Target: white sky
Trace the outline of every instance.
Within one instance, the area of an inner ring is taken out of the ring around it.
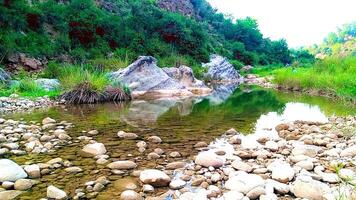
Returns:
[[[291,47],[296,47],[321,43],[328,33],[336,31],[337,27],[356,20],[356,0],[208,0],[213,7],[218,9],[222,13],[232,14],[236,18],[242,18],[248,16],[250,16],[258,20],[259,27],[264,36],[273,39],[285,38]]]

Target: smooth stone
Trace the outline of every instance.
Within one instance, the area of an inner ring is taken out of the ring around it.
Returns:
[[[127,133],[123,131],[119,131],[117,134],[118,137],[124,139],[133,139],[131,140],[138,138],[138,135],[134,133]]]
[[[123,200],[141,200],[141,196],[136,192],[132,190],[127,190],[123,192],[122,192],[120,196],[120,199]]]
[[[96,130],[92,130],[88,132],[89,135],[94,136],[99,134],[100,133]]]
[[[243,171],[247,172],[251,172],[253,170],[252,166],[247,163],[246,163],[242,161],[235,160],[231,165],[234,169]]]
[[[151,137],[147,138],[148,141],[154,143],[161,143],[162,141],[162,139],[160,137],[156,136],[149,136]]]
[[[341,151],[340,156],[343,157],[352,157],[356,156],[356,145],[354,145],[352,146],[347,148]]]
[[[2,185],[1,185],[4,189],[8,190],[13,188],[14,187],[14,183],[9,181],[2,182]]]
[[[209,166],[215,167],[219,167],[223,166],[224,162],[224,160],[220,157],[214,153],[210,152],[202,152],[198,154],[195,160],[195,162],[198,166],[199,165],[206,167],[211,167]]]
[[[167,164],[166,169],[171,170],[175,169],[184,168],[186,167],[187,163],[179,161],[175,162],[174,162]]]
[[[292,183],[290,187],[291,192],[297,197],[302,198],[306,198],[312,200],[314,200],[325,199],[325,195],[328,195],[331,191],[330,187],[326,184],[319,181],[313,180],[311,177],[307,176],[301,176],[297,178],[297,180]]]
[[[48,185],[47,192],[47,197],[53,199],[58,200],[62,200],[67,199],[67,195],[66,192],[63,191],[54,186],[50,185],[49,187]]]
[[[143,185],[142,190],[144,193],[153,193],[154,191],[154,187],[148,184],[144,184],[146,185]]]
[[[195,144],[194,147],[195,148],[203,148],[208,146],[209,145],[205,142],[199,142]]]
[[[266,194],[265,189],[261,186],[257,186],[259,187],[256,187],[249,191],[246,195],[246,197],[247,197],[252,200],[258,199],[260,196]]]
[[[43,125],[49,124],[56,123],[56,120],[53,119],[49,117],[47,117],[43,119],[42,122]]]
[[[108,164],[107,167],[109,167],[111,169],[122,170],[126,170],[133,169],[137,167],[137,164],[132,161],[115,161],[115,162]]]
[[[40,167],[38,165],[34,164],[35,165],[29,165],[24,167],[24,169],[27,173],[30,178],[37,178],[41,177]]]
[[[168,175],[161,171],[154,169],[148,169],[143,171],[142,171],[139,178],[141,182],[142,182],[145,184],[149,184],[155,187],[163,187],[168,185],[171,181],[170,177]]]
[[[27,173],[23,170],[24,169],[14,162],[8,159],[1,159],[0,162],[0,182],[9,181],[14,182],[17,180],[22,179],[27,177]]]
[[[174,180],[170,182],[169,187],[174,190],[178,190],[182,188],[186,185],[186,182],[180,179],[176,179],[178,180]]]
[[[105,144],[99,143],[96,143],[92,144],[88,144],[83,147],[82,151],[84,151],[86,153],[93,155],[93,156],[102,155],[106,153],[106,149],[104,145]]]
[[[273,162],[267,167],[267,168],[272,171],[272,179],[276,180],[283,183],[286,183],[294,178],[295,172],[293,168],[287,163],[283,161],[277,160]]]
[[[261,186],[263,187],[265,183],[261,176],[253,174],[248,174],[245,172],[240,171],[235,173],[226,181],[225,186],[225,188],[231,190],[239,192],[246,194],[251,190],[256,187]]]
[[[84,171],[79,167],[69,167],[65,169],[66,172],[71,173],[78,173]]]
[[[314,169],[314,165],[313,162],[306,160],[304,161],[300,161],[295,164],[295,165],[300,167],[304,169],[309,171]]]
[[[17,190],[24,191],[29,189],[32,188],[33,184],[34,184],[33,181],[32,181],[28,179],[20,179],[16,181],[14,185],[15,190]]]
[[[223,198],[226,200],[242,200],[244,198],[244,194],[236,191],[229,191],[223,194]]]
[[[267,141],[265,144],[265,148],[270,150],[273,151],[277,151],[278,149],[279,148],[277,143],[273,141]]]

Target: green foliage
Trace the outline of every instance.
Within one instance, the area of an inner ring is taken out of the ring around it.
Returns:
[[[351,99],[356,100],[356,80],[354,76],[356,73],[356,57],[351,57],[342,58],[332,57],[316,62],[312,67],[304,67],[296,68],[292,67],[275,70],[274,74],[275,74],[274,82],[281,85],[289,87],[294,87],[304,89],[311,89],[318,90],[333,94],[343,98]]]

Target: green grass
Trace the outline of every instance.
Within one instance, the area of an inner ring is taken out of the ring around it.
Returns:
[[[335,95],[341,98],[355,100],[356,98],[356,57],[352,57],[338,58],[331,57],[317,62],[311,67],[304,67],[292,68],[292,67],[276,69],[269,73],[274,74],[274,83],[285,87],[292,88],[299,88],[303,90],[312,90],[321,91],[326,93]]]
[[[17,94],[22,97],[34,98],[46,96],[53,98],[59,95],[60,91],[58,90],[51,91],[47,91],[40,87],[35,83],[34,79],[30,78],[26,78],[19,80],[19,82],[11,85],[12,86],[7,86],[3,84],[1,85],[0,86],[0,96],[9,96],[12,94]]]

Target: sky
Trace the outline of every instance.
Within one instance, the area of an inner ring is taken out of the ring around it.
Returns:
[[[346,23],[349,23],[356,20],[356,0],[208,0],[209,3],[220,12],[230,14],[236,18],[243,18],[247,16],[252,17],[258,21],[260,29],[264,36],[273,39],[286,39],[290,47],[309,46],[313,44],[320,44],[329,33],[337,30],[337,28]]]

